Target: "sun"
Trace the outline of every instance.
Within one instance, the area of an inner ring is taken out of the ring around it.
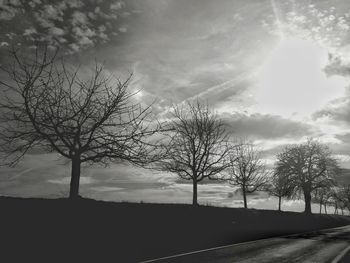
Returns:
[[[264,112],[281,115],[286,117],[297,116],[304,117],[309,115],[321,108],[331,100],[339,97],[343,94],[346,83],[344,79],[339,77],[327,77],[323,69],[328,64],[328,53],[327,49],[310,40],[294,37],[283,37],[279,42],[272,50],[268,58],[258,72],[258,78],[256,98],[259,110]]]

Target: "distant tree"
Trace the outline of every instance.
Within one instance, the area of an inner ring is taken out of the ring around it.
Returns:
[[[323,145],[317,141],[310,139],[305,143],[286,147],[281,153],[277,155],[277,161],[276,168],[279,173],[286,175],[290,179],[290,183],[294,186],[295,191],[299,191],[304,195],[305,205],[305,213],[311,213],[311,198],[313,193],[317,190],[332,185],[334,179],[333,179],[339,168],[336,160],[332,157],[331,152],[327,146]]]
[[[230,163],[228,169],[228,177],[225,179],[232,185],[237,186],[241,189],[243,197],[244,203],[244,208],[247,208],[247,194],[250,194],[262,189],[266,185],[268,176],[268,172],[265,165],[262,160],[260,156],[260,152],[256,150],[252,144],[243,142],[233,148],[230,152],[229,157]]]
[[[55,55],[50,55],[46,48],[42,50],[37,49],[34,55],[25,58],[19,55],[17,51],[11,51],[13,61],[11,65],[1,67],[2,71],[8,74],[9,81],[0,81],[2,88],[2,94],[0,102],[1,120],[1,150],[6,153],[6,163],[10,165],[16,165],[25,154],[34,147],[38,147],[47,152],[55,152],[70,160],[72,164],[69,198],[78,198],[81,163],[107,163],[113,160],[125,160],[135,164],[143,164],[150,161],[148,154],[150,150],[147,139],[157,131],[157,127],[150,129],[150,125],[145,125],[150,114],[150,107],[142,109],[140,105],[132,102],[134,93],[127,91],[131,76],[124,81],[120,81],[104,71],[103,66],[96,65],[90,76],[86,78],[81,78],[78,73],[78,69],[69,70],[63,60],[58,60]]]
[[[350,185],[348,184],[341,184],[338,190],[338,200],[339,198],[341,208],[344,209],[346,208],[347,209],[350,211]]]
[[[331,190],[329,193],[329,204],[331,204],[334,208],[334,214],[338,214],[340,212],[337,210],[341,209],[341,206],[340,202],[338,195],[339,188],[336,184]]]
[[[212,111],[206,106],[197,101],[193,103],[188,102],[185,106],[174,107],[170,125],[172,130],[170,133],[170,141],[164,145],[165,153],[160,164],[162,170],[178,174],[182,178],[186,180],[191,180],[193,185],[193,205],[197,205],[197,187],[198,183],[205,179],[217,179],[217,175],[224,171],[227,167],[226,157],[229,150],[227,144],[228,134],[225,129],[224,125]]]
[[[283,197],[288,198],[289,198],[293,195],[294,187],[294,186],[289,183],[289,179],[286,175],[278,173],[279,172],[275,171],[274,172],[270,180],[270,185],[269,183],[268,191],[270,195],[278,197],[279,200],[278,205],[278,211],[281,211],[281,205],[282,199]]]
[[[330,198],[331,198],[332,189],[331,189],[330,185],[328,186],[316,189],[313,194],[313,199],[314,201],[319,203],[319,212],[321,215],[322,211],[322,206],[324,206],[325,212],[326,213],[327,213],[327,209],[326,207]]]

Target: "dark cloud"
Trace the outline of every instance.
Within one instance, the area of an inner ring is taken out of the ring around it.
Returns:
[[[304,123],[291,120],[275,115],[264,114],[256,113],[251,114],[241,113],[234,113],[232,114],[224,114],[223,119],[225,123],[229,128],[233,135],[240,137],[246,137],[250,139],[268,139],[291,138],[298,138],[312,134],[313,128],[309,125]]]
[[[0,2],[0,10],[1,34],[0,41],[2,47],[7,46],[18,46],[33,47],[38,43],[42,43],[47,44],[50,48],[54,48],[58,46],[69,53],[81,51],[102,44],[106,43],[116,36],[127,32],[127,28],[124,24],[127,22],[128,12],[124,2],[116,0],[100,1],[63,0],[65,1],[41,0],[24,1],[12,0],[4,0]]]

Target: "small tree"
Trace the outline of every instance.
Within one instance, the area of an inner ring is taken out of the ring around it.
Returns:
[[[242,192],[244,203],[244,208],[247,208],[247,194],[250,194],[262,189],[267,183],[268,172],[265,165],[262,161],[260,156],[260,152],[257,151],[252,144],[248,143],[241,143],[241,144],[233,148],[229,156],[230,161],[228,171],[229,176],[226,180],[232,185],[239,186]]]
[[[342,197],[341,189],[338,184],[336,186],[332,188],[331,195],[331,200],[333,205],[335,209],[334,213],[336,214],[340,213],[337,211],[340,209],[343,216],[344,213],[345,203]]]
[[[346,208],[350,211],[350,185],[348,184],[344,184],[340,186],[338,192],[338,197],[340,201],[340,205],[342,210]]]
[[[225,130],[224,124],[220,121],[214,113],[210,111],[208,107],[198,101],[194,103],[187,102],[187,106],[174,107],[172,118],[170,125],[172,129],[170,133],[170,139],[168,143],[164,145],[165,153],[164,157],[160,164],[162,170],[178,174],[182,178],[186,180],[191,180],[193,185],[193,199],[192,204],[197,206],[197,187],[198,183],[205,179],[217,179],[217,175],[223,171],[227,166],[225,159],[228,152],[227,142],[228,136]]]
[[[294,186],[289,183],[288,177],[275,171],[272,176],[270,184],[268,188],[270,195],[278,197],[278,211],[281,211],[281,205],[282,199],[283,197],[288,198],[292,197],[293,191],[293,187]]]
[[[277,161],[276,168],[278,172],[286,176],[290,179],[290,183],[294,186],[295,191],[299,191],[303,193],[305,202],[305,213],[311,213],[311,198],[313,193],[318,189],[326,187],[333,184],[333,179],[339,168],[336,160],[332,156],[329,148],[314,140],[310,139],[305,143],[286,147],[283,152],[277,155]]]
[[[146,142],[147,137],[153,134],[157,129],[150,129],[145,123],[150,113],[149,108],[142,109],[139,104],[132,103],[133,93],[127,92],[131,76],[123,82],[111,76],[106,74],[102,66],[96,65],[91,75],[85,79],[78,76],[78,70],[70,71],[62,60],[58,61],[55,55],[49,56],[47,49],[41,53],[38,49],[34,56],[26,59],[20,57],[16,51],[11,52],[13,63],[7,67],[1,67],[2,71],[8,73],[9,82],[0,81],[3,88],[3,92],[0,103],[1,117],[1,146],[6,155],[6,164],[15,165],[32,147],[38,147],[47,152],[55,152],[70,160],[72,164],[69,198],[77,198],[79,193],[80,169],[82,163],[106,163],[112,160],[124,160],[137,164],[148,163],[149,146]]]
[[[322,206],[324,206],[325,212],[326,213],[327,213],[326,206],[328,202],[331,197],[331,190],[330,186],[326,187],[319,188],[314,191],[313,198],[314,201],[319,203],[319,212],[321,215],[322,211]]]

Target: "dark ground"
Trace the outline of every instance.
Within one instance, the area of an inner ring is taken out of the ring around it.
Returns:
[[[190,205],[118,203],[81,199],[74,202],[64,199],[49,200],[38,199],[0,198],[1,215],[0,220],[0,262],[133,262],[229,244],[258,239],[350,224],[350,218],[332,215],[313,215],[309,216],[299,213],[235,208],[201,207],[194,208]]]

